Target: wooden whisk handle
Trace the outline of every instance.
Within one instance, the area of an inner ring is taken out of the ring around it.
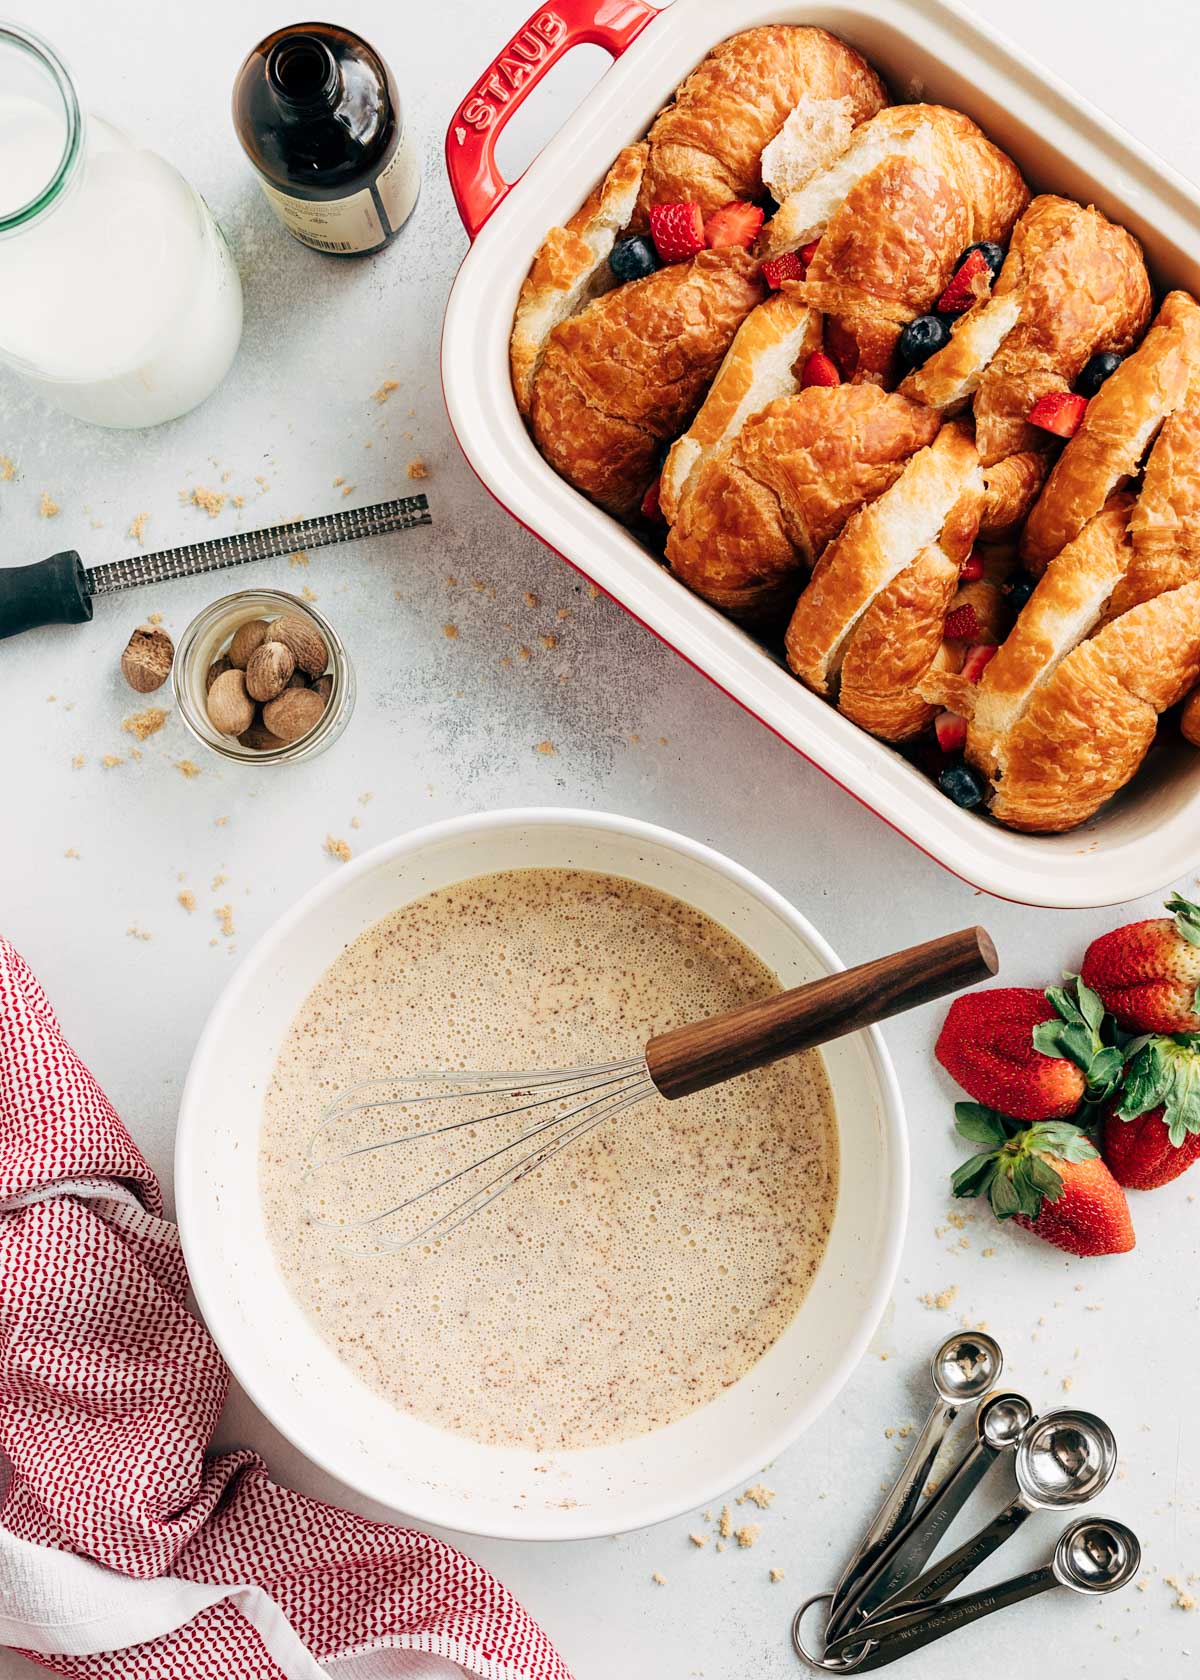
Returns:
[[[992,939],[982,927],[974,927],[944,936],[694,1024],[674,1028],[652,1039],[646,1047],[646,1065],[657,1089],[665,1098],[678,1098],[716,1085],[737,1075],[848,1034],[993,976],[999,965]]]

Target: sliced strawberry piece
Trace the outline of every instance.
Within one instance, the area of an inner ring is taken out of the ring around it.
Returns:
[[[705,243],[712,249],[738,247],[749,250],[755,241],[764,221],[764,211],[752,203],[734,200],[721,207],[710,215],[703,228]]]
[[[640,512],[643,518],[652,522],[664,522],[660,503],[661,475],[650,484],[642,500]]]
[[[805,267],[797,252],[788,252],[779,257],[765,261],[762,265],[762,274],[768,285],[774,290],[780,289],[786,280],[803,280],[805,273]]]
[[[963,583],[978,581],[983,577],[983,562],[979,555],[973,551],[962,564],[960,571],[960,579]]]
[[[980,250],[972,250],[955,273],[950,283],[937,302],[936,308],[939,313],[957,313],[967,309],[990,294],[992,283],[991,268]]]
[[[1072,392],[1051,392],[1038,399],[1029,413],[1028,419],[1030,424],[1065,438],[1073,437],[1082,422],[1088,406],[1087,399]]]
[[[938,745],[945,754],[960,754],[965,745],[968,725],[965,717],[951,711],[943,711],[933,720]]]
[[[812,241],[801,248],[799,255],[802,262],[806,268],[812,262],[820,242],[819,238]]]
[[[658,255],[665,264],[686,260],[705,248],[705,233],[703,217],[698,202],[654,204],[649,209],[650,230]]]
[[[978,682],[987,666],[999,650],[997,644],[978,644],[968,649],[960,674],[966,679],[973,682]]]
[[[955,609],[947,615],[944,628],[944,636],[948,639],[972,642],[979,640],[980,626],[978,615],[974,606],[969,604],[964,604]]]
[[[837,387],[843,382],[836,366],[829,356],[820,351],[812,353],[806,358],[801,375],[801,387],[805,389],[811,387]]]

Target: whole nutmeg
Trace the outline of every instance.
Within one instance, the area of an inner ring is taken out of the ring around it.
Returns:
[[[314,691],[320,695],[324,701],[328,702],[332,692],[333,684],[333,677],[329,673],[318,678],[312,685]]]
[[[170,636],[163,630],[148,625],[135,630],[122,654],[120,663],[122,672],[129,686],[139,693],[150,693],[161,687],[169,675],[174,655],[174,645]]]
[[[233,668],[220,674],[215,680],[207,695],[207,710],[210,721],[220,734],[238,737],[250,728],[255,718],[255,706],[247,691],[245,674],[241,669]]]
[[[232,666],[245,671],[251,655],[267,639],[268,625],[265,620],[255,619],[247,621],[240,625],[234,634],[227,652],[227,656]]]
[[[281,748],[285,743],[267,729],[261,721],[257,721],[238,737],[239,745],[259,751]]]
[[[328,652],[323,639],[309,620],[297,613],[285,613],[270,624],[267,633],[270,640],[284,644],[293,654],[296,666],[310,676],[318,677],[325,671],[328,663]]]
[[[205,678],[206,693],[210,690],[217,677],[224,672],[233,668],[230,660],[225,655],[221,655],[209,665]]]
[[[263,707],[262,722],[269,731],[285,743],[292,743],[308,733],[316,724],[325,710],[325,699],[314,690],[288,688]]]
[[[281,642],[266,641],[253,651],[246,667],[246,686],[251,698],[261,702],[271,701],[286,688],[295,668],[295,660],[291,649]]]
[[[310,681],[309,677],[303,671],[296,669],[285,686],[289,688],[307,688],[314,685]]]

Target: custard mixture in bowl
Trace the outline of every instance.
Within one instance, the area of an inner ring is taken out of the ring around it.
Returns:
[[[836,1394],[866,1346],[889,1294],[907,1210],[908,1161],[898,1095],[881,1039],[870,1031],[674,1103],[655,1098],[612,1118],[528,1176],[448,1239],[390,1251],[388,1224],[357,1231],[338,1220],[397,1207],[430,1180],[482,1153],[481,1135],[376,1151],[347,1188],[318,1165],[331,1154],[327,1106],[357,1081],[431,1069],[574,1067],[637,1054],[652,1034],[840,967],[814,929],[765,884],[705,846],[624,818],[549,810],[464,818],[379,847],[310,895],[266,936],[225,992],[199,1044],[184,1099],[175,1184],[186,1255],[199,1303],[232,1368],[256,1402],[310,1458],[372,1498],[430,1522],[496,1536],[563,1538],[608,1533],[658,1520],[712,1499],[787,1447]],[[389,1136],[390,1117],[334,1121],[332,1141],[350,1147]]]
[[[423,1068],[536,1069],[593,1065],[632,1053],[666,1027],[721,1012],[779,989],[774,975],[734,936],[705,914],[647,885],[593,872],[535,869],[483,876],[420,898],[363,932],[318,982],[288,1030],[265,1101],[259,1176],[271,1242],[291,1290],[329,1343],[365,1383],[402,1411],[488,1444],[545,1450],[595,1447],[670,1424],[741,1379],[794,1318],[824,1253],[837,1199],[837,1137],[828,1077],[815,1050],[674,1103],[657,1097],[611,1119],[517,1184],[448,1239],[388,1252],[313,1217],[328,1207],[326,1175],[305,1172],[324,1106],[357,1081]],[[341,1200],[359,1215],[391,1209],[509,1139],[500,1124],[429,1143],[386,1145],[359,1161]],[[334,1123],[330,1147],[400,1130],[389,1113]]]

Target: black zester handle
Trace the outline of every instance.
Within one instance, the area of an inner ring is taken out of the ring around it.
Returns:
[[[86,573],[77,551],[64,551],[30,565],[0,568],[0,639],[43,625],[87,622],[92,618],[93,606]]]

